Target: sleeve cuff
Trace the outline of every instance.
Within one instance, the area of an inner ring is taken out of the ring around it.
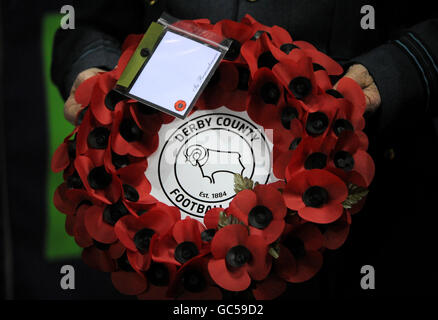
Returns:
[[[68,97],[73,84],[78,74],[83,71],[87,69],[95,67],[110,71],[117,65],[120,54],[120,50],[112,46],[106,45],[104,40],[100,43],[95,43],[93,47],[85,51],[73,64],[65,80],[63,96],[65,100]]]
[[[423,80],[415,63],[403,50],[390,42],[356,58],[351,62],[364,65],[374,80],[379,91],[382,101],[380,109],[379,129],[385,131],[410,127],[415,117],[424,113],[425,110],[418,110],[419,107],[425,109],[425,95]]]

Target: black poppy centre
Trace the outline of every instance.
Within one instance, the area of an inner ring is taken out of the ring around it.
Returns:
[[[258,61],[258,67],[259,69],[265,67],[269,69],[272,69],[278,62],[278,60],[274,57],[270,51],[266,51],[259,56]]]
[[[308,96],[311,92],[312,90],[312,86],[311,82],[308,78],[304,77],[297,77],[293,79],[292,79],[288,86],[293,95],[298,99],[301,100]]]
[[[208,230],[204,230],[201,234],[201,240],[207,242],[211,242],[216,232],[216,229],[206,229]]]
[[[126,119],[123,119],[120,125],[120,133],[123,138],[128,142],[133,142],[138,141],[142,138],[143,132],[132,119],[128,118],[124,118]]]
[[[294,150],[297,148],[302,139],[301,137],[298,137],[293,140],[292,141],[289,146],[289,150],[293,151]]]
[[[134,236],[133,240],[136,246],[140,253],[144,253],[148,251],[149,249],[151,239],[155,232],[154,230],[148,228],[144,228],[140,230],[134,235]]]
[[[224,59],[229,61],[233,61],[237,59],[238,58],[240,54],[241,44],[240,42],[234,39],[230,38],[230,40],[232,40],[231,44],[226,54],[225,55]]]
[[[322,207],[322,206],[328,202],[329,197],[328,193],[326,189],[319,186],[310,186],[304,193],[302,197],[304,204],[309,207],[318,208]]]
[[[106,206],[103,212],[103,220],[107,223],[113,226],[115,225],[120,218],[124,216],[129,214],[128,210],[125,206],[122,201],[117,201],[119,202],[109,205]]]
[[[305,169],[309,170],[316,169],[322,169],[326,167],[327,159],[327,155],[323,153],[319,152],[317,152],[310,154],[306,159],[304,165]]]
[[[270,223],[273,219],[273,217],[272,213],[267,207],[259,205],[259,206],[254,207],[249,213],[248,217],[248,221],[250,225],[258,229],[265,229]]]
[[[132,202],[137,202],[139,199],[139,195],[136,189],[133,187],[127,184],[123,184],[123,190],[125,199]]]
[[[176,246],[174,254],[175,260],[182,264],[183,264],[194,257],[198,255],[199,253],[197,246],[192,242],[188,241],[179,244]]]
[[[289,54],[292,50],[296,49],[300,49],[299,47],[291,43],[285,43],[280,46],[280,50],[284,52],[285,54]]]
[[[185,289],[190,292],[201,292],[207,285],[206,279],[201,271],[196,269],[193,269],[185,271],[182,277],[182,282],[184,289]]]
[[[92,130],[89,134],[87,138],[87,142],[89,147],[95,149],[104,149],[107,147],[109,135],[110,135],[110,131],[107,128],[103,127],[97,127]]]
[[[329,120],[326,114],[318,111],[319,112],[310,113],[307,120],[306,125],[306,130],[309,135],[314,136],[321,135],[325,131],[328,126],[329,122]]]
[[[92,169],[89,173],[88,177],[87,177],[90,187],[96,190],[98,190],[105,189],[112,181],[112,176],[105,170],[104,166],[100,166]]]
[[[111,111],[114,111],[116,104],[125,99],[127,98],[115,90],[111,90],[105,97],[105,99],[104,103],[107,109]]]
[[[284,128],[286,129],[290,129],[291,127],[291,121],[294,119],[298,118],[298,112],[296,108],[289,106],[284,107],[281,114],[281,122]]]
[[[346,130],[351,131],[355,130],[354,129],[353,126],[350,121],[349,121],[345,119],[338,119],[334,121],[333,126],[333,132],[334,132],[336,136],[340,136],[340,134]]]
[[[354,159],[351,154],[346,151],[339,151],[335,154],[334,158],[334,162],[336,167],[344,170],[345,171],[351,171],[354,167],[355,162]]]
[[[233,247],[228,251],[226,255],[226,259],[225,259],[228,266],[236,268],[239,267],[243,266],[244,264],[248,262],[252,259],[252,254],[245,246],[239,245]]]
[[[267,104],[272,104],[276,105],[279,99],[280,95],[280,91],[278,87],[275,83],[271,82],[267,82],[261,87],[260,92],[261,97],[263,101]]]
[[[160,263],[152,262],[148,270],[146,272],[146,276],[148,280],[152,285],[159,286],[166,286],[169,284],[170,278],[169,270],[167,268],[164,264]]]

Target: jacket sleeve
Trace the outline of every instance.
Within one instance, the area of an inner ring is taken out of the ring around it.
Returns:
[[[144,33],[150,21],[158,17],[163,1],[127,1],[105,0],[77,0],[72,3],[75,10],[75,29],[58,29],[55,36],[51,72],[52,79],[60,91],[63,98],[67,98],[76,76],[82,71],[88,68],[97,67],[107,70],[113,69],[117,63],[120,53],[120,46],[126,36],[132,33]]]
[[[423,116],[434,117],[438,115],[438,42],[436,36],[438,32],[438,20],[427,20],[402,31],[399,39],[390,41],[354,59],[353,63],[360,63],[366,67],[376,83],[382,99],[380,110],[379,128],[386,131],[396,128],[408,128],[413,120]]]

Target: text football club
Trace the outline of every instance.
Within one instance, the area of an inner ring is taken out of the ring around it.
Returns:
[[[213,110],[197,111],[184,120],[177,119],[161,128],[159,134],[160,145],[155,153],[148,158],[148,168],[145,173],[152,186],[151,195],[163,202],[177,207],[184,213],[201,220],[207,211],[215,207],[226,207],[235,195],[234,186],[234,175],[239,174],[261,184],[267,183],[274,180],[271,173],[271,155],[272,145],[266,137],[262,127],[252,122],[245,112],[235,112],[223,107]]]

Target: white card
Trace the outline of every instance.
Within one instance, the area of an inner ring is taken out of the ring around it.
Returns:
[[[138,98],[151,106],[176,116],[183,119],[189,112],[193,104],[200,94],[211,71],[216,68],[221,58],[221,51],[201,43],[168,30],[163,37],[150,58],[142,69],[131,87],[129,94]]]

